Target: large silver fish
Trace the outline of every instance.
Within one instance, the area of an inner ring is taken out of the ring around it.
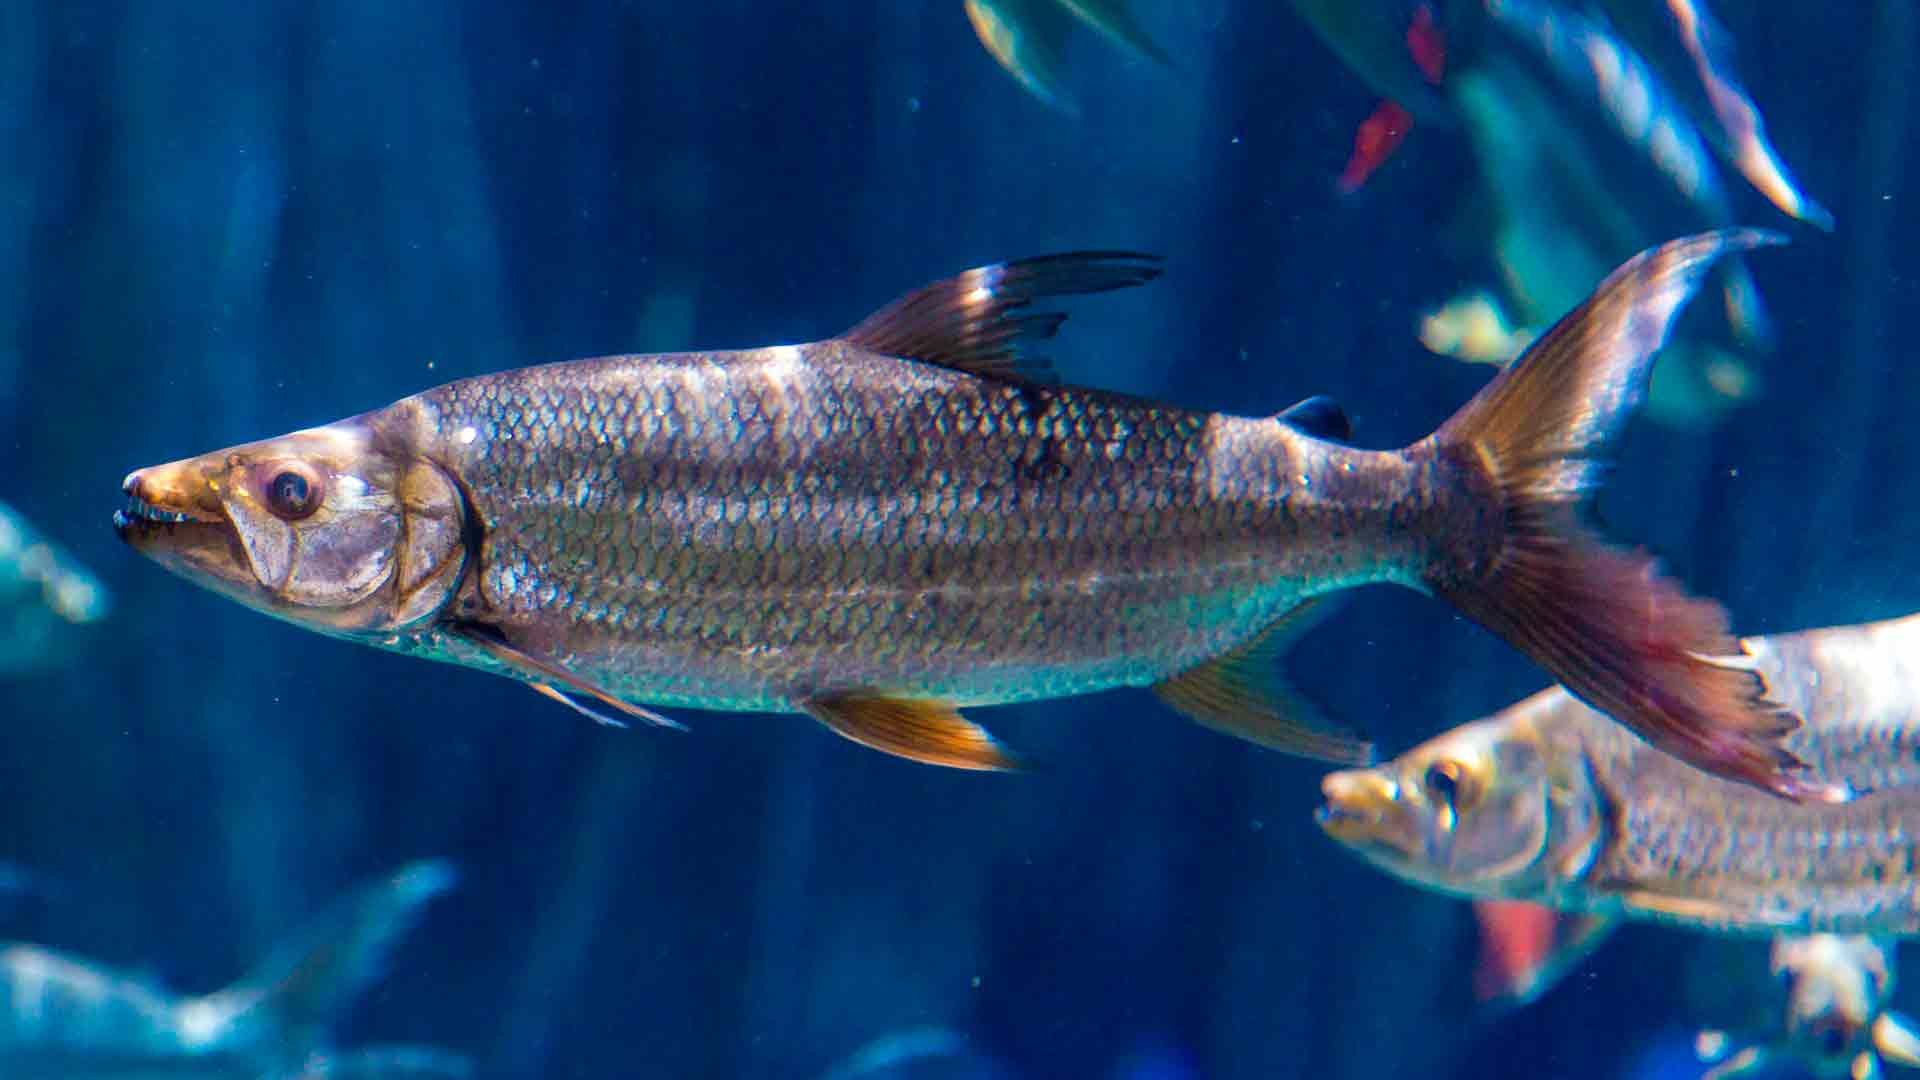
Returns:
[[[1658,576],[1648,556],[1607,547],[1579,521],[1608,445],[1631,411],[1673,319],[1717,257],[1770,242],[1766,234],[1735,230],[1676,241],[1633,258],[1431,436],[1398,451],[1353,448],[1343,416],[1317,398],[1276,417],[1205,413],[1034,379],[1018,365],[1018,340],[1053,331],[1062,316],[1027,311],[1036,298],[1136,286],[1158,273],[1146,257],[1095,252],[980,268],[910,294],[835,339],[746,350],[614,357],[520,369],[453,382],[344,421],[131,473],[116,527],[127,542],[180,574],[263,611],[331,635],[516,676],[564,701],[563,690],[653,719],[649,705],[806,713],[856,741],[920,760],[970,768],[1005,768],[1011,759],[958,709],[1146,685],[1188,716],[1271,745],[1345,762],[1368,759],[1366,744],[1327,729],[1278,678],[1277,655],[1318,596],[1370,582],[1393,582],[1437,595],[1509,640],[1598,707],[1697,765],[1791,797],[1806,793],[1777,739],[1794,724],[1746,667],[1719,607]]]
[[[1920,624],[1920,614],[1886,622],[1746,640],[1755,668],[1778,699],[1805,719],[1786,745],[1810,765],[1811,779],[1855,793],[1848,801],[1788,803],[1699,772],[1630,736],[1561,689],[1546,690],[1488,718],[1455,728],[1378,767],[1333,773],[1324,779],[1319,821],[1326,833],[1385,870],[1416,884],[1460,896],[1533,901],[1564,910],[1623,915],[1736,934],[1817,933],[1920,936]]]

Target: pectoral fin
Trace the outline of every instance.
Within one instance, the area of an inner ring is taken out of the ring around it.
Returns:
[[[1280,661],[1293,642],[1318,621],[1325,605],[1313,599],[1294,608],[1240,647],[1151,687],[1167,705],[1201,724],[1280,751],[1340,764],[1365,765],[1374,762],[1373,746],[1327,719],[1319,709],[1290,686],[1281,671]]]
[[[1759,925],[1787,927],[1794,921],[1785,915],[1768,918],[1751,907],[1723,900],[1700,897],[1672,895],[1645,888],[1630,888],[1615,893],[1626,908],[1659,918],[1701,927],[1724,927],[1734,925]]]
[[[1618,924],[1618,917],[1610,914],[1566,913],[1526,902],[1480,900],[1472,905],[1480,928],[1480,956],[1473,976],[1476,998],[1491,1005],[1521,1007],[1541,997],[1594,952]]]
[[[800,703],[803,711],[845,738],[884,752],[923,763],[973,770],[1013,770],[1018,764],[991,735],[946,702],[898,698],[868,693],[844,693]]]
[[[684,730],[684,725],[641,705],[623,700],[552,662],[509,644],[491,627],[478,624],[464,624],[454,628],[453,632],[520,676],[533,690],[600,723],[612,726],[625,726],[567,696],[559,687],[584,695],[654,726]]]

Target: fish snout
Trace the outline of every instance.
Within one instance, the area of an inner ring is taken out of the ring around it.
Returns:
[[[1338,771],[1327,775],[1322,780],[1323,803],[1315,812],[1316,823],[1333,838],[1348,842],[1370,838],[1380,829],[1386,814],[1396,801],[1398,784],[1374,769]]]
[[[114,513],[115,532],[124,540],[131,540],[158,527],[193,522],[223,523],[225,519],[214,485],[198,458],[135,470],[123,479],[122,489],[127,498],[126,506]]]

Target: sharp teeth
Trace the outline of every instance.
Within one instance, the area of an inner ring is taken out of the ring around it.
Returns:
[[[129,497],[128,505],[124,513],[124,517],[160,523],[181,523],[190,520],[189,515],[156,507],[137,496]]]

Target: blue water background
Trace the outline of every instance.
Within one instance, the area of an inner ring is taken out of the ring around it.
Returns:
[[[1077,119],[1028,98],[977,46],[957,0],[886,3],[129,3],[15,3],[0,11],[0,492],[102,575],[119,603],[78,666],[0,685],[0,856],[59,877],[61,898],[8,911],[3,931],[208,989],[234,977],[300,918],[356,879],[421,855],[452,855],[466,874],[344,1024],[341,1039],[443,1043],[476,1055],[488,1076],[810,1077],[887,1031],[936,1024],[964,1033],[983,1059],[973,1074],[1030,1077],[1617,1077],[1656,1037],[1752,1015],[1739,982],[1764,980],[1762,944],[1632,928],[1537,1008],[1489,1021],[1471,1003],[1472,922],[1466,905],[1401,886],[1342,854],[1311,825],[1321,768],[1196,729],[1137,691],[981,713],[996,733],[1043,767],[1014,777],[939,772],[870,753],[795,717],[687,715],[691,734],[599,729],[513,683],[320,638],[192,588],[122,549],[107,524],[128,469],[340,418],[457,376],[592,354],[800,341],[834,334],[908,287],[974,264],[1066,248],[1136,248],[1166,255],[1166,277],[1145,290],[1081,302],[1050,354],[1066,379],[1255,414],[1322,392],[1345,402],[1363,445],[1398,446],[1431,430],[1487,377],[1420,349],[1418,313],[1488,273],[1470,156],[1458,134],[1421,129],[1364,192],[1342,200],[1332,183],[1374,98],[1283,3],[1216,0],[1140,7],[1176,67],[1157,70],[1080,34],[1071,51]],[[1865,4],[1721,4],[1780,149],[1841,223],[1753,261],[1781,333],[1761,398],[1709,432],[1636,425],[1603,509],[1610,533],[1651,547],[1754,634],[1914,611],[1920,377],[1907,318],[1920,302],[1909,106],[1873,88],[1906,49],[1874,48]],[[1394,751],[1544,686],[1540,671],[1433,600],[1383,588],[1356,594],[1292,659],[1301,684]],[[1742,221],[1780,225],[1779,215],[1731,178]]]

